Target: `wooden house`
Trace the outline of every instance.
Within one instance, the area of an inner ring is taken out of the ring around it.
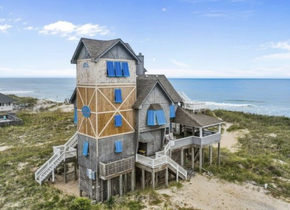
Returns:
[[[75,122],[77,126],[77,133],[66,143],[60,153],[56,152],[50,160],[36,172],[35,177],[40,184],[49,176],[54,174],[54,169],[66,158],[66,154],[72,154],[76,145],[79,170],[79,183],[80,193],[98,201],[103,201],[117,194],[121,195],[126,192],[134,190],[137,183],[143,188],[150,184],[153,188],[160,183],[160,177],[164,178],[164,183],[168,186],[168,181],[172,175],[177,179],[188,179],[190,175],[184,163],[189,153],[192,169],[199,156],[199,168],[202,169],[203,157],[203,148],[209,146],[212,156],[212,144],[220,143],[221,121],[212,117],[201,114],[193,114],[182,107],[182,99],[164,75],[147,75],[144,66],[144,58],[142,54],[137,55],[128,44],[119,39],[105,41],[82,38],[79,43],[72,58],[71,63],[76,65],[76,89],[70,101],[75,103]],[[216,129],[207,129],[212,126]]]
[[[13,110],[13,103],[17,101],[16,99],[12,98],[1,93],[0,94],[0,112],[8,112]]]

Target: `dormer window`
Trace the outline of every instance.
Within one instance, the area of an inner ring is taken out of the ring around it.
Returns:
[[[89,64],[86,62],[84,62],[83,65],[83,69],[88,68],[89,68]]]
[[[147,124],[148,126],[165,125],[166,123],[166,118],[163,110],[160,104],[151,104],[148,110],[147,111]]]
[[[112,61],[107,61],[107,76],[110,77],[129,77],[130,75],[129,69],[128,62]]]

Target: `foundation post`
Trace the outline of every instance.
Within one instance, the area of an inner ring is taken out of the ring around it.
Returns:
[[[152,188],[155,189],[155,171],[153,169],[152,174]]]
[[[54,184],[55,180],[55,169],[53,169],[52,174],[52,181]]]
[[[209,148],[209,164],[212,165],[212,145],[210,145]]]
[[[146,170],[142,169],[142,189],[145,189],[145,171]]]
[[[220,165],[220,143],[218,143],[218,165]]]
[[[135,189],[135,182],[136,184],[135,175],[135,167],[133,167],[133,169],[131,173],[131,191],[134,191]]]
[[[74,165],[74,172],[75,180],[79,179],[78,178],[77,173],[77,160],[75,160]]]
[[[119,190],[120,192],[119,193],[121,197],[123,194],[123,181],[122,176],[123,178],[122,173],[119,177]]]
[[[108,179],[107,182],[107,198],[108,200],[111,196],[111,179]]]
[[[184,166],[184,148],[182,148],[181,151],[181,166]]]
[[[124,184],[125,182],[124,190],[125,194],[127,191],[128,180],[127,177],[129,175],[125,174],[124,174]],[[132,191],[133,191],[133,190],[132,189]]]
[[[203,154],[202,149],[203,151],[202,147],[200,147],[199,154],[200,158],[199,156],[199,171],[201,174],[202,170],[202,152]]]
[[[195,147],[192,147],[191,150],[192,150],[191,153],[191,167],[194,171],[194,159]]]
[[[66,168],[67,165],[65,161],[64,163],[64,179],[66,184],[67,182],[67,166]]]
[[[168,174],[169,176],[168,172],[168,168],[166,168],[165,171],[165,186],[168,187]]]

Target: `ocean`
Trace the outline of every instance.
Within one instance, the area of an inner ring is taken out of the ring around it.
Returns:
[[[267,115],[282,116],[290,117],[290,79],[190,79],[170,78],[169,80],[178,92],[183,92],[194,101],[205,102],[210,109],[222,109]],[[14,94],[20,96],[28,96],[62,102],[66,99],[70,98],[76,85],[76,78],[0,78],[0,92],[4,94]]]

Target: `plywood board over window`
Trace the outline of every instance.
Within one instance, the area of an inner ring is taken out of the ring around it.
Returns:
[[[78,117],[78,132],[94,137],[96,137],[97,133],[96,132],[96,92],[95,88],[78,87],[77,90],[77,95],[78,101],[77,99]],[[81,110],[85,106],[89,107],[90,111],[90,113],[88,116],[84,116]]]

